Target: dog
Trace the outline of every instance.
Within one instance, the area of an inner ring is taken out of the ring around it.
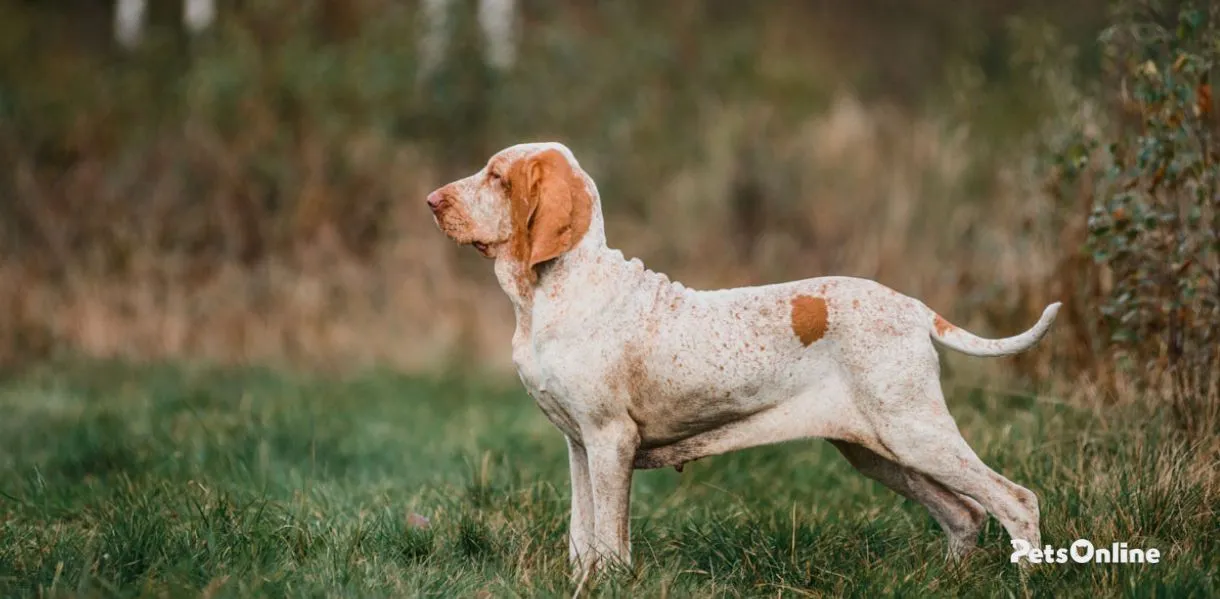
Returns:
[[[676,467],[703,457],[756,446],[812,437],[828,439],[858,471],[926,507],[947,535],[950,555],[958,558],[973,548],[988,512],[996,517],[1011,537],[1041,546],[1037,495],[988,468],[964,441],[944,402],[935,343],[974,356],[1002,356],[1030,349],[1048,331],[1061,304],[1050,304],[1029,331],[1004,339],[983,339],[953,325],[919,301],[864,278],[824,277],[762,286],[706,291],[689,289],[608,247],[598,188],[567,147],[558,143],[527,143],[498,151],[480,171],[435,190],[425,199],[439,229],[454,242],[472,246],[493,262],[497,280],[511,301],[517,319],[511,354],[523,385],[545,415],[566,436],[571,480],[569,559],[576,572],[585,574],[608,561],[630,564],[629,499],[633,469]]]

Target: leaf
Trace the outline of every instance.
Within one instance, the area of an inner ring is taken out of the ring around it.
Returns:
[[[1212,111],[1212,92],[1210,84],[1204,83],[1195,88],[1195,100],[1193,108],[1195,116],[1202,118],[1208,117]]]

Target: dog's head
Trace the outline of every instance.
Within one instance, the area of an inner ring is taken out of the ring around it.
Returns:
[[[514,259],[532,272],[535,266],[555,258],[572,249],[588,231],[593,211],[593,197],[590,192],[591,182],[566,147],[557,143],[533,143],[513,146],[496,153],[481,170],[467,177],[445,185],[428,195],[427,203],[439,228],[450,238],[458,243],[472,245],[486,257]]]

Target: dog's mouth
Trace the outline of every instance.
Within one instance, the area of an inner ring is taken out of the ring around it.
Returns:
[[[472,238],[475,234],[465,213],[453,207],[447,207],[449,209],[434,211],[433,216],[438,228],[453,241],[461,245],[471,245],[485,257],[490,258],[494,257],[494,242],[477,241]]]

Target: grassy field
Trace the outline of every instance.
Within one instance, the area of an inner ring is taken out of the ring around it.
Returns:
[[[80,363],[31,370],[0,383],[0,596],[567,596],[574,590],[566,575],[567,460],[561,438],[516,386],[501,387],[455,377],[427,381],[376,372],[342,380],[305,378],[267,371]],[[1024,576],[1007,561],[1009,543],[995,520],[986,525],[978,551],[960,566],[944,561],[944,537],[923,510],[858,475],[823,441],[763,448],[691,463],[681,475],[671,470],[639,473],[635,481],[633,515],[635,567],[600,580],[593,594],[650,597],[675,596],[970,595],[995,596],[1214,596],[1220,592],[1220,505],[1214,458],[1202,458],[1195,447],[1172,436],[1155,412],[1139,406],[1086,409],[1054,398],[1004,394],[951,385],[950,405],[966,437],[988,464],[1040,494],[1045,541],[1063,546],[1078,538],[1160,548],[1165,557],[1158,565],[1045,565]]]

